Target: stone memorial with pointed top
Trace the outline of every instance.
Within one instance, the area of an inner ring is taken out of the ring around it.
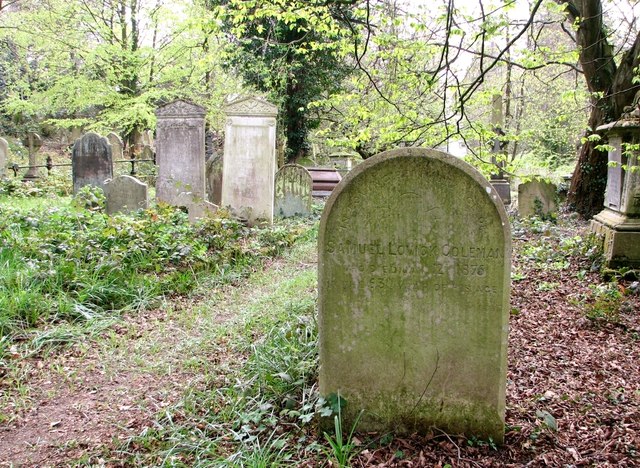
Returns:
[[[205,122],[206,110],[202,107],[183,100],[176,100],[157,109],[156,150],[156,163],[158,167],[158,172],[156,186],[156,197],[158,201],[177,206],[176,200],[180,193],[187,192],[192,193],[194,197],[205,200]]]
[[[351,171],[329,197],[321,219],[318,242],[319,256],[318,316],[320,357],[319,390],[325,399],[339,394],[347,403],[342,412],[343,427],[351,427],[362,410],[358,430],[409,434],[437,429],[502,442],[504,435],[511,250],[509,220],[498,194],[481,174],[462,160],[435,150],[409,148],[389,151],[370,158]]]
[[[233,214],[247,220],[250,225],[273,222],[274,180],[276,161],[276,125],[277,107],[261,98],[253,97],[243,97],[230,102],[225,109],[227,119],[225,135],[223,166],[222,205],[229,208]]]
[[[104,188],[106,200],[106,210],[107,214],[112,214],[120,212],[127,213],[134,212],[138,210],[148,208],[148,185],[137,179],[128,175],[121,175],[105,181]]]
[[[112,156],[113,160],[119,160],[123,159],[123,153],[124,145],[122,140],[118,134],[111,132],[106,137],[112,147]]]
[[[104,189],[105,180],[113,178],[113,170],[112,151],[111,146],[106,138],[92,132],[88,132],[74,144],[72,152],[72,166],[73,190],[75,194],[84,186],[88,185]]]
[[[312,179],[311,175],[307,169],[299,165],[292,164],[284,166],[278,170],[275,176],[275,194],[274,209],[275,215],[280,217],[307,216],[311,213],[312,195]]]
[[[518,185],[518,212],[521,217],[542,216],[548,216],[558,211],[558,201],[557,188],[555,184],[542,180],[532,180]]]
[[[40,177],[39,170],[37,166],[37,153],[42,145],[42,138],[36,133],[32,132],[28,132],[22,140],[23,145],[28,149],[29,159],[29,167],[23,178],[24,181],[37,179]]]
[[[0,138],[0,178],[6,177],[6,166],[7,166],[9,146],[7,140],[3,138]]]

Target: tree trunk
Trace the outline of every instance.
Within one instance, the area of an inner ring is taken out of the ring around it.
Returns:
[[[615,65],[612,46],[608,43],[602,16],[602,0],[571,0],[563,3],[567,6],[568,18],[573,24],[578,20],[579,27],[576,34],[577,44],[580,49],[580,61],[589,90],[592,94],[592,103],[588,135],[594,132],[599,125],[619,119],[625,106],[631,104],[634,96],[640,87],[633,83],[633,69],[639,65],[640,37],[636,37],[634,44],[624,55],[619,66]],[[568,201],[571,207],[587,219],[602,210],[607,177],[607,154],[596,149],[597,142],[587,141],[581,148],[569,191]]]

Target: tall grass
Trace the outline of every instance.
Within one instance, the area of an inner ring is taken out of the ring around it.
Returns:
[[[0,204],[0,338],[6,344],[57,324],[75,324],[113,316],[123,312],[152,307],[160,296],[189,293],[198,283],[198,276],[204,272],[248,271],[254,263],[267,256],[276,254],[295,240],[299,232],[287,228],[249,229],[223,214],[218,218],[191,225],[182,211],[168,207],[146,210],[131,216],[120,215],[111,217],[104,214],[65,206],[53,208],[18,209]]]

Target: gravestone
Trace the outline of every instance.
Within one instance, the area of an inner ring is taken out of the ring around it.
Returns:
[[[223,166],[222,205],[229,208],[234,215],[247,220],[250,225],[261,223],[273,223],[274,181],[276,159],[276,125],[277,107],[263,99],[255,97],[243,97],[230,102],[225,109],[227,120],[225,135]]]
[[[22,180],[33,180],[40,177],[37,165],[37,153],[42,145],[42,138],[36,133],[32,132],[28,132],[22,140],[23,145],[28,149],[29,161],[29,167]]]
[[[204,108],[183,100],[176,100],[157,109],[156,152],[156,162],[158,166],[158,172],[156,186],[156,197],[158,201],[177,206],[176,199],[181,192],[190,192],[195,198],[205,199],[205,118],[206,112]]]
[[[311,213],[312,193],[312,178],[309,172],[302,166],[292,164],[284,166],[278,170],[275,176],[275,196],[274,207],[275,215],[282,217],[307,216]]]
[[[208,201],[216,205],[221,205],[222,184],[223,164],[223,158],[217,154],[212,154],[206,161],[206,192]]]
[[[153,161],[155,156],[152,147],[148,145],[144,145],[142,149],[142,151],[140,155],[140,159],[149,161]]]
[[[546,181],[540,180],[533,180],[518,185],[518,212],[521,217],[542,216],[547,216],[557,212],[558,208],[557,197],[557,189],[556,185]]]
[[[0,138],[0,178],[5,177],[6,175],[6,166],[7,166],[9,146],[7,140]]]
[[[319,298],[320,394],[326,398],[338,394],[347,401],[343,413],[343,427],[351,427],[362,409],[359,430],[397,433],[428,432],[433,426],[449,433],[462,433],[502,443],[504,432],[507,338],[509,309],[511,246],[509,220],[498,194],[481,174],[458,158],[434,150],[410,148],[388,151],[366,160],[351,171],[328,198],[319,228]]]
[[[107,139],[111,145],[112,149],[112,157],[114,161],[123,159],[123,153],[124,145],[120,136],[113,132],[112,132],[107,135]]]
[[[104,189],[104,184],[107,179],[111,179],[113,175],[112,148],[107,139],[93,132],[88,132],[80,139],[75,142],[72,152],[72,165],[73,187],[74,195],[83,187],[89,185]]]
[[[113,214],[119,212],[127,213],[148,208],[148,185],[135,178],[128,175],[121,175],[105,181],[104,188],[106,199],[106,210],[107,214]]]
[[[208,201],[194,196],[188,192],[181,192],[176,198],[176,206],[181,206],[186,208],[188,213],[189,220],[192,224],[203,218],[215,216],[219,208],[218,206]]]
[[[604,256],[606,265],[612,268],[640,268],[640,171],[636,171],[640,160],[637,148],[640,143],[640,117],[637,110],[637,104],[640,99],[637,94],[633,105],[618,121],[599,127],[598,131],[605,134],[609,144],[608,159],[609,163],[605,196],[604,209],[591,219],[591,230],[603,237]]]

